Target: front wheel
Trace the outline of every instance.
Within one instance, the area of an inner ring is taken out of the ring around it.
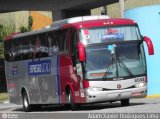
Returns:
[[[129,106],[130,102],[129,103],[129,99],[122,99],[121,101],[121,105],[124,106]]]
[[[23,104],[23,108],[25,112],[31,111],[32,108],[30,104],[29,103],[28,97],[26,92],[23,92],[22,97]]]
[[[74,103],[72,91],[70,89],[68,96],[68,100],[70,104],[70,106],[72,110],[73,111],[77,110],[78,106],[79,105]]]

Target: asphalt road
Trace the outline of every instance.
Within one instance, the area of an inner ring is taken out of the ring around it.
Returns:
[[[116,118],[135,119],[139,117],[139,118],[144,119],[148,118],[149,119],[159,119],[160,117],[160,98],[156,98],[152,99],[145,98],[143,99],[131,99],[130,102],[130,106],[122,107],[121,108],[120,102],[108,103],[99,104],[89,105],[85,105],[80,107],[79,110],[75,111],[71,111],[70,108],[69,108],[62,106],[46,106],[32,112],[23,112],[22,106],[20,105],[16,105],[8,103],[4,104],[1,103],[0,106],[0,119],[87,119],[91,118],[98,119],[104,118],[102,119]],[[8,118],[3,118],[6,117]],[[138,112],[138,116],[137,114]],[[136,113],[136,117],[135,115]]]

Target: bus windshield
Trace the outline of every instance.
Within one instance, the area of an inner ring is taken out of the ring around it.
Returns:
[[[144,75],[146,72],[146,68],[144,52],[142,44],[142,42],[136,42],[129,42],[109,44],[94,45],[88,46],[86,48],[86,62],[85,66],[86,70],[86,79],[101,79],[105,77],[105,79],[125,77],[130,77],[130,78],[135,76]]]
[[[138,27],[136,26],[115,26],[113,27],[99,27],[87,29],[81,29],[79,33],[80,38],[81,42],[83,42],[84,45],[89,44],[102,43],[107,42],[122,41],[139,40],[140,40],[141,36],[140,38],[140,32],[139,34]]]

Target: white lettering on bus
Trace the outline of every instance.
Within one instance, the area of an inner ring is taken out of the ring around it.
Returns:
[[[43,64],[38,64],[30,65],[29,69],[30,73],[37,73],[50,72],[51,70],[50,64],[48,63],[41,63]]]

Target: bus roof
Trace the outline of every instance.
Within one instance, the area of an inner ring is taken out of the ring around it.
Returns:
[[[78,30],[82,28],[88,28],[102,26],[102,27],[105,26],[109,26],[126,25],[134,25],[137,23],[134,21],[129,19],[113,18],[109,18],[109,17],[105,15],[100,15],[102,16],[87,16],[75,17],[62,20],[58,21],[55,22],[50,25],[43,28],[39,30],[23,33],[13,34],[9,35],[9,38],[8,36],[4,39],[5,41],[14,38],[22,37],[32,35],[38,34],[50,31],[55,30],[62,28],[67,28],[72,26],[73,27],[77,29]]]
[[[49,26],[48,27],[48,28],[51,27],[61,26],[63,28],[64,26],[64,28],[72,25],[73,26],[77,28],[77,29],[86,28],[94,27],[99,26],[105,26],[103,25],[107,26],[122,25],[132,25],[136,24],[136,22],[132,20],[128,19],[116,18],[109,18],[109,17],[105,15],[100,15],[102,16],[87,16],[77,17],[61,20],[56,22]]]

